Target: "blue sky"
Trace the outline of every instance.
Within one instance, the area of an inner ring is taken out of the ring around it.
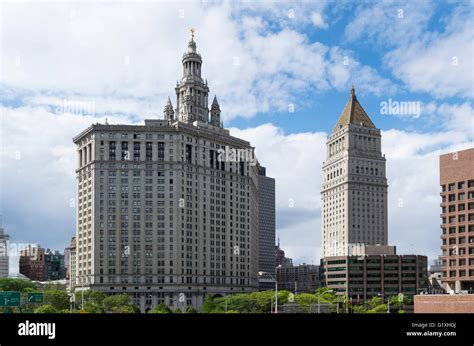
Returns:
[[[432,259],[440,253],[438,154],[472,147],[473,129],[472,105],[473,55],[472,9],[468,1],[404,1],[356,2],[342,1],[178,2],[154,1],[110,3],[36,1],[29,3],[2,2],[2,18],[0,104],[1,110],[0,211],[5,229],[15,243],[39,243],[48,248],[63,249],[74,233],[75,219],[75,150],[71,138],[92,123],[108,121],[112,123],[142,123],[144,118],[160,118],[168,95],[174,100],[174,86],[181,73],[180,60],[190,38],[189,29],[195,27],[197,46],[203,57],[203,76],[208,79],[211,95],[216,94],[220,103],[225,126],[235,135],[248,139],[256,147],[259,160],[277,180],[277,231],[282,246],[296,262],[317,262],[319,258],[321,165],[325,154],[325,137],[332,129],[348,98],[350,88],[354,83],[359,100],[383,135],[383,150],[387,158],[389,185],[389,242],[398,247],[399,252],[426,254]],[[420,114],[382,114],[382,104],[389,101],[413,103],[420,106]],[[64,110],[64,104],[78,105],[75,109]]]

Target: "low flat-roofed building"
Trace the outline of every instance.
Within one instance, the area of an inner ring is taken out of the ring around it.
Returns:
[[[417,313],[474,313],[474,294],[427,294],[425,295],[418,295],[414,296],[414,312]]]
[[[323,285],[334,290],[338,295],[345,295],[352,299],[355,303],[369,300],[374,297],[380,295],[390,296],[402,293],[407,296],[411,297],[428,288],[427,257],[419,255],[364,255],[362,256],[340,256],[323,258],[321,262],[321,278]]]

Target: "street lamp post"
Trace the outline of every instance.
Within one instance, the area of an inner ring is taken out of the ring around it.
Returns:
[[[273,313],[278,313],[278,284],[276,279],[271,273],[262,271],[259,271],[257,275],[262,276],[266,274],[268,275],[274,280],[275,284],[275,312]],[[275,272],[277,268],[281,267],[281,265],[279,265],[275,270]]]
[[[331,289],[329,290],[327,290],[317,295],[318,301],[317,300],[318,304],[318,314],[320,314],[320,296],[326,293],[330,293],[334,291]]]

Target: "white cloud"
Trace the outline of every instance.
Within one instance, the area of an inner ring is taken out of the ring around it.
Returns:
[[[433,30],[429,30],[428,24],[433,18],[437,4],[430,2],[382,2],[377,4],[359,5],[353,21],[347,25],[345,32],[346,38],[350,41],[364,40],[364,42],[372,42],[379,46],[390,48],[384,55],[383,62],[391,71],[395,78],[402,81],[410,92],[426,92],[438,98],[453,97],[472,98],[472,58],[473,54],[472,7],[467,3],[456,3],[454,9],[439,19]]]
[[[251,117],[260,112],[283,111],[307,94],[334,88],[338,90],[346,88],[351,75],[361,76],[368,91],[385,90],[390,83],[379,76],[375,70],[361,64],[351,57],[351,65],[344,70],[337,48],[310,41],[306,35],[298,31],[303,22],[310,20],[311,8],[322,14],[325,4],[278,8],[267,3],[259,5],[246,4],[181,2],[149,2],[112,4],[108,3],[18,3],[8,2],[2,6],[2,25],[5,29],[2,38],[2,86],[7,90],[15,90],[17,99],[32,96],[36,98],[49,97],[96,100],[97,111],[131,113],[143,118],[149,114],[136,114],[141,112],[161,114],[168,95],[173,97],[176,80],[181,74],[180,58],[190,37],[189,28],[196,28],[198,49],[203,55],[203,76],[208,79],[211,93],[218,95],[225,122],[237,116]],[[295,18],[288,17],[288,10],[294,10]],[[339,75],[334,84],[332,78]]]
[[[418,39],[425,29],[431,16],[434,12],[434,4],[429,2],[411,2],[384,1],[375,3],[361,3],[356,7],[353,19],[345,28],[345,38],[350,41],[363,40],[362,44],[370,42],[385,46],[392,47],[397,46],[401,43],[411,42]]]
[[[324,20],[320,12],[313,12],[311,15],[311,21],[314,26],[318,28],[327,28],[328,26],[326,22]]]
[[[416,92],[427,92],[439,98],[458,96],[471,99],[473,90],[472,85],[472,63],[473,51],[472,44],[474,37],[469,20],[459,24],[458,31],[441,35],[437,35],[426,41],[418,41],[408,46],[401,47],[387,54],[386,59],[395,77],[405,82],[409,89]]]

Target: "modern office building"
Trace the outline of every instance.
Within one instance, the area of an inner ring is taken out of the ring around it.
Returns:
[[[76,287],[92,288],[109,294],[128,293],[143,312],[162,302],[173,308],[200,307],[207,293],[224,295],[258,290],[258,166],[253,147],[247,141],[231,136],[220,120],[220,107],[215,96],[209,110],[208,103],[209,89],[201,74],[202,60],[193,37],[182,59],[182,75],[175,88],[177,105],[174,110],[169,97],[164,110],[164,119],[146,119],[144,125],[123,125],[95,124],[84,130],[73,139],[77,147],[78,165],[76,172],[77,182]]]
[[[4,230],[1,226],[0,229],[0,278],[9,276],[9,235],[5,234]]]
[[[45,249],[40,247],[39,245],[28,245],[28,246],[20,250],[19,267],[19,272],[31,280],[38,281],[44,281],[45,277]]]
[[[381,135],[357,99],[354,88],[352,88],[349,99],[332,132],[326,140],[327,157],[323,165],[323,181],[321,193],[322,203],[322,256],[346,256],[352,244],[386,245],[388,241],[387,228],[387,186],[385,158],[381,151]]]
[[[277,275],[278,289],[290,291],[296,294],[301,293],[314,293],[319,286],[320,288],[320,280],[319,265],[304,264],[282,266],[277,268]]]
[[[324,278],[326,285],[337,293],[348,296],[355,303],[363,302],[379,295],[390,296],[402,293],[407,296],[412,297],[419,292],[428,289],[427,257],[416,255],[365,255],[363,256],[341,256],[324,258],[322,261],[323,269],[322,276]]]
[[[474,292],[474,148],[448,154],[440,155],[440,173],[442,220],[441,228],[442,247],[442,282],[448,292],[460,293],[465,292]]]
[[[258,271],[271,273],[271,274],[275,273],[275,188],[275,179],[267,176],[265,167],[260,166],[258,173],[258,189],[259,211],[258,215],[259,221],[259,252]],[[259,289],[261,290],[274,289],[274,281],[266,276],[262,276],[259,280]]]
[[[65,279],[65,259],[63,254],[58,251],[54,251],[47,249],[44,255],[44,277],[42,281],[52,281]]]

